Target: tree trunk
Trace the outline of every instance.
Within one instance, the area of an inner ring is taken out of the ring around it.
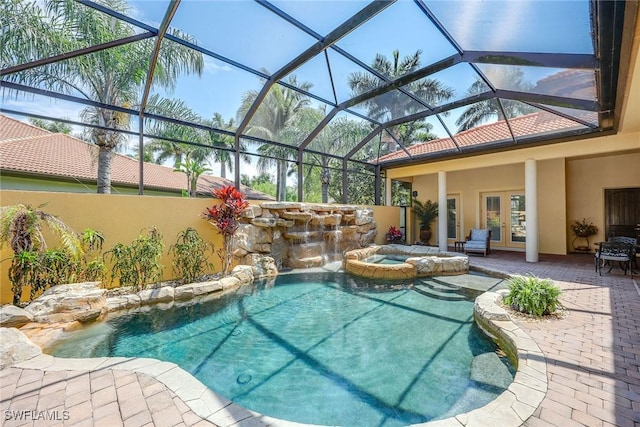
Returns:
[[[286,201],[286,188],[287,166],[287,162],[283,160],[279,161],[280,165],[280,172],[279,170],[280,176],[279,180],[280,192],[280,197],[282,197],[278,200],[285,201]]]
[[[327,167],[323,167],[320,178],[321,178],[322,192],[322,203],[328,203],[328,190],[330,182],[330,172],[328,168]]]
[[[221,164],[220,169],[220,177],[224,179],[226,178],[226,160],[223,156],[220,161]]]
[[[99,147],[98,161],[97,180],[97,194],[111,194],[111,149],[104,147]]]

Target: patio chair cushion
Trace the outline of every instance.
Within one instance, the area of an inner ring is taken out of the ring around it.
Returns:
[[[490,238],[490,229],[471,229],[469,236],[464,246],[465,253],[470,252],[475,252],[482,253],[485,255],[490,252],[490,248],[489,244]]]
[[[602,242],[595,254],[595,266],[600,275],[602,269],[607,263],[611,264],[609,269],[609,273],[613,266],[612,262],[619,262],[624,271],[625,275],[626,275],[627,270],[631,270],[631,275],[633,278],[633,272],[631,269],[631,263],[635,254],[635,246],[629,243],[615,242]]]

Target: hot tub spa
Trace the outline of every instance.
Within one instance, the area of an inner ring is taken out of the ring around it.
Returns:
[[[469,270],[468,256],[453,252],[444,252],[435,247],[414,245],[410,246],[392,244],[381,246],[371,246],[346,252],[343,259],[344,270],[360,277],[387,279],[403,279],[417,277],[466,274]]]

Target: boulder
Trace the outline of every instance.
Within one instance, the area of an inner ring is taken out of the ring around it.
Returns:
[[[272,243],[272,235],[269,228],[260,227],[250,224],[240,224],[235,235],[235,247],[239,249],[245,250],[248,252],[256,252],[255,248],[257,244]]]
[[[138,293],[142,305],[149,304],[153,304],[163,302],[173,301],[174,297],[174,288],[170,286],[165,286],[160,288],[154,289],[150,289],[144,290]]]
[[[370,207],[365,209],[357,209],[355,213],[355,225],[359,225],[358,226],[366,224],[373,222],[373,211]]]
[[[42,354],[41,348],[36,345],[25,336],[22,332],[15,328],[0,328],[0,369],[25,361]]]
[[[19,327],[33,321],[33,315],[27,311],[19,307],[9,304],[1,307],[0,310],[0,327]]]
[[[274,258],[270,256],[266,256],[258,254],[250,254],[243,257],[242,263],[251,267],[254,278],[258,278],[269,277],[277,276],[278,270]]]
[[[46,323],[80,321],[92,320],[99,316],[107,311],[106,296],[107,290],[99,288],[100,282],[87,282],[83,283],[69,284],[55,286],[47,290],[39,297],[25,308],[33,317],[35,322]]]

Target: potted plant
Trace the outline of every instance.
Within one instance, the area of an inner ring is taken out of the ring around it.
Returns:
[[[395,226],[391,226],[388,231],[386,235],[386,239],[388,243],[398,243],[402,241],[403,239],[403,235],[401,231],[397,228]]]
[[[423,203],[414,198],[414,212],[416,216],[416,220],[419,222],[420,230],[420,239],[423,243],[428,244],[432,234],[431,229],[431,224],[438,216],[438,203],[428,200]]]
[[[572,242],[573,250],[582,251],[587,251],[590,249],[589,242],[589,237],[598,233],[598,228],[593,223],[585,218],[581,220],[574,220],[570,227],[575,236]],[[586,239],[587,245],[585,246],[576,246],[575,242],[578,237]]]

